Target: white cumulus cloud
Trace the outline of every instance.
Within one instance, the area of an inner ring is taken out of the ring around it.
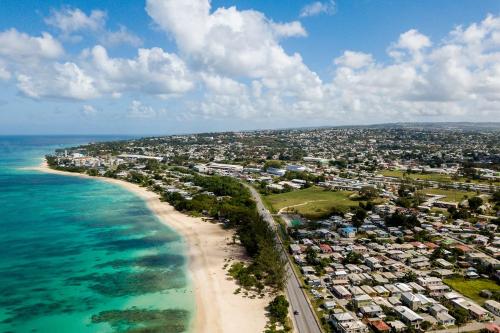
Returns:
[[[91,105],[86,104],[82,106],[81,112],[86,116],[92,116],[96,114],[97,112],[96,108]]]
[[[44,19],[45,23],[58,29],[65,34],[69,34],[83,30],[98,31],[104,28],[107,17],[106,11],[98,10],[92,10],[89,16],[79,8],[64,7],[60,10],[51,10],[51,15]]]
[[[54,59],[63,55],[64,50],[61,44],[48,33],[43,32],[40,37],[34,37],[16,30],[13,28],[2,32],[0,32],[0,55],[11,59],[15,61],[23,61],[24,58],[30,58],[32,59],[37,58]]]
[[[310,3],[306,5],[301,9],[300,13],[300,17],[305,17],[316,16],[322,14],[331,15],[335,14],[336,10],[336,5],[335,1],[331,0],[330,1],[326,1],[324,2],[318,1]]]
[[[63,39],[71,41],[79,41],[84,38],[78,33],[92,33],[100,43],[109,46],[114,46],[120,44],[128,44],[135,47],[142,45],[142,40],[124,26],[120,25],[118,29],[114,31],[106,29],[107,13],[101,10],[93,10],[88,14],[78,8],[74,8],[66,6],[58,10],[52,9],[50,15],[44,19],[46,24],[55,28],[61,32]]]
[[[96,89],[94,79],[73,62],[68,62],[64,63],[56,63],[35,73],[26,73],[17,75],[17,86],[22,93],[27,96],[33,98],[41,98],[45,97],[52,98],[62,98],[80,100],[84,100],[99,97],[99,91]]]
[[[299,53],[287,54],[280,44],[280,37],[299,36],[306,34],[299,22],[275,23],[259,12],[252,10],[239,10],[234,7],[216,9],[211,13],[209,0],[189,0],[180,2],[172,0],[147,0],[146,10],[160,28],[173,37],[179,48],[182,56],[187,59],[190,65],[195,68],[201,68],[204,73],[213,73],[217,77],[235,80],[242,77],[255,81],[252,86],[258,86],[258,92],[260,96],[278,104],[281,97],[291,100],[300,101],[306,99],[316,99],[322,96],[321,81],[316,73],[312,72],[303,62]],[[212,98],[219,105],[228,105],[228,112],[238,112],[245,107],[235,108],[235,96],[230,102],[226,93],[225,96],[216,96]],[[215,109],[221,111],[222,107],[206,108],[207,112],[213,114]],[[251,96],[240,95],[246,102],[251,103]],[[210,80],[204,77],[205,83],[210,85]],[[250,106],[245,113],[249,115]],[[187,26],[184,22],[191,22]]]
[[[87,66],[89,70],[94,72],[94,76],[101,91],[109,93],[139,92],[164,97],[185,93],[193,88],[194,84],[191,78],[190,72],[185,63],[177,55],[163,51],[161,48],[139,49],[137,57],[132,59],[120,58],[113,58],[109,56],[105,48],[101,46],[95,46],[89,53]]]
[[[127,116],[130,118],[143,118],[141,119],[149,118],[153,118],[157,116],[157,113],[153,107],[146,105],[144,105],[141,101],[135,100],[133,100],[130,105],[128,111]]]
[[[175,42],[177,49],[167,51],[161,47],[139,48],[134,56],[116,57],[105,46],[120,43],[139,45],[139,40],[130,39],[126,27],[120,27],[115,35],[108,35],[106,43],[96,45],[76,55],[66,54],[60,42],[47,32],[35,37],[12,29],[0,32],[0,79],[15,84],[23,95],[36,99],[53,98],[87,101],[99,98],[117,98],[133,96],[133,101],[127,111],[127,117],[152,118],[163,112],[141,102],[145,98],[177,98],[176,105],[184,105],[185,116],[218,119],[246,119],[261,122],[265,125],[292,122],[303,124],[364,123],[426,119],[477,119],[477,115],[497,120],[500,112],[500,17],[490,15],[480,22],[454,28],[442,39],[428,37],[414,28],[403,33],[387,47],[388,58],[379,62],[372,54],[355,50],[342,50],[335,59],[332,53],[333,71],[322,79],[305,64],[300,54],[285,51],[281,43],[285,37],[305,37],[307,33],[299,21],[277,23],[256,10],[240,10],[235,7],[211,8],[209,0],[147,0],[146,9],[156,25]],[[86,31],[106,36],[106,14],[95,10],[87,14],[79,10],[65,8],[59,17],[54,11],[49,22],[63,33],[74,34]],[[91,101],[82,106],[82,112],[92,113]],[[75,27],[68,26],[72,19],[77,23]],[[334,2],[318,2],[322,5]]]
[[[368,65],[373,62],[373,58],[371,54],[362,53],[362,52],[345,51],[341,57],[335,59],[334,62],[335,64],[352,68],[357,69]]]

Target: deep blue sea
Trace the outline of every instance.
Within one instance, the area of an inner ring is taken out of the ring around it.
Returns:
[[[120,139],[112,137],[82,137],[0,136],[0,332],[42,333],[77,332],[187,332],[194,307],[194,296],[187,277],[184,243],[178,234],[160,223],[140,198],[118,186],[97,180],[41,173],[26,168],[41,164],[43,156],[57,148],[99,140]]]

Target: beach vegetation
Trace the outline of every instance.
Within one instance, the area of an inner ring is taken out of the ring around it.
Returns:
[[[285,296],[281,295],[278,295],[271,301],[268,307],[268,310],[270,315],[272,319],[276,321],[284,324],[286,320],[288,313],[289,302],[287,301]]]
[[[230,177],[218,176],[206,176],[192,175],[187,177],[193,184],[202,188],[204,192],[210,192],[215,195],[209,195],[201,193],[192,196],[190,201],[177,192],[163,194],[163,198],[180,211],[191,213],[203,214],[224,222],[226,228],[235,228],[239,239],[249,256],[253,259],[251,264],[247,267],[235,266],[231,275],[236,278],[243,287],[259,286],[259,282],[281,291],[284,286],[285,278],[284,262],[277,249],[274,233],[269,226],[259,215],[255,203],[252,199],[249,190],[236,180]]]

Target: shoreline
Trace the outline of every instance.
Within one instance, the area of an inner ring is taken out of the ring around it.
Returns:
[[[175,210],[171,205],[166,202],[160,201],[159,195],[135,184],[122,180],[103,177],[96,177],[78,173],[74,173],[52,169],[44,161],[41,165],[30,169],[42,172],[90,179],[99,180],[120,186],[144,200],[149,210],[163,223],[181,235],[186,245],[187,269],[195,296],[195,312],[191,322],[189,332],[228,332],[250,333],[263,332],[267,321],[265,309],[271,299],[269,297],[250,299],[234,292],[239,286],[228,277],[223,265],[234,260],[244,260],[244,250],[241,246],[228,244],[232,240],[233,231],[224,230],[220,225],[204,221],[200,218],[192,217]]]

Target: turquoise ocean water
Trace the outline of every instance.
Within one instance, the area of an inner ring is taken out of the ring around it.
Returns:
[[[95,180],[48,174],[22,169],[40,163],[43,156],[54,149],[100,139],[107,140],[112,138],[60,137],[0,137],[0,332],[35,332],[46,333],[69,332],[187,332],[194,308],[194,296],[186,274],[186,261],[183,241],[178,234],[159,222],[140,198],[118,186]]]

